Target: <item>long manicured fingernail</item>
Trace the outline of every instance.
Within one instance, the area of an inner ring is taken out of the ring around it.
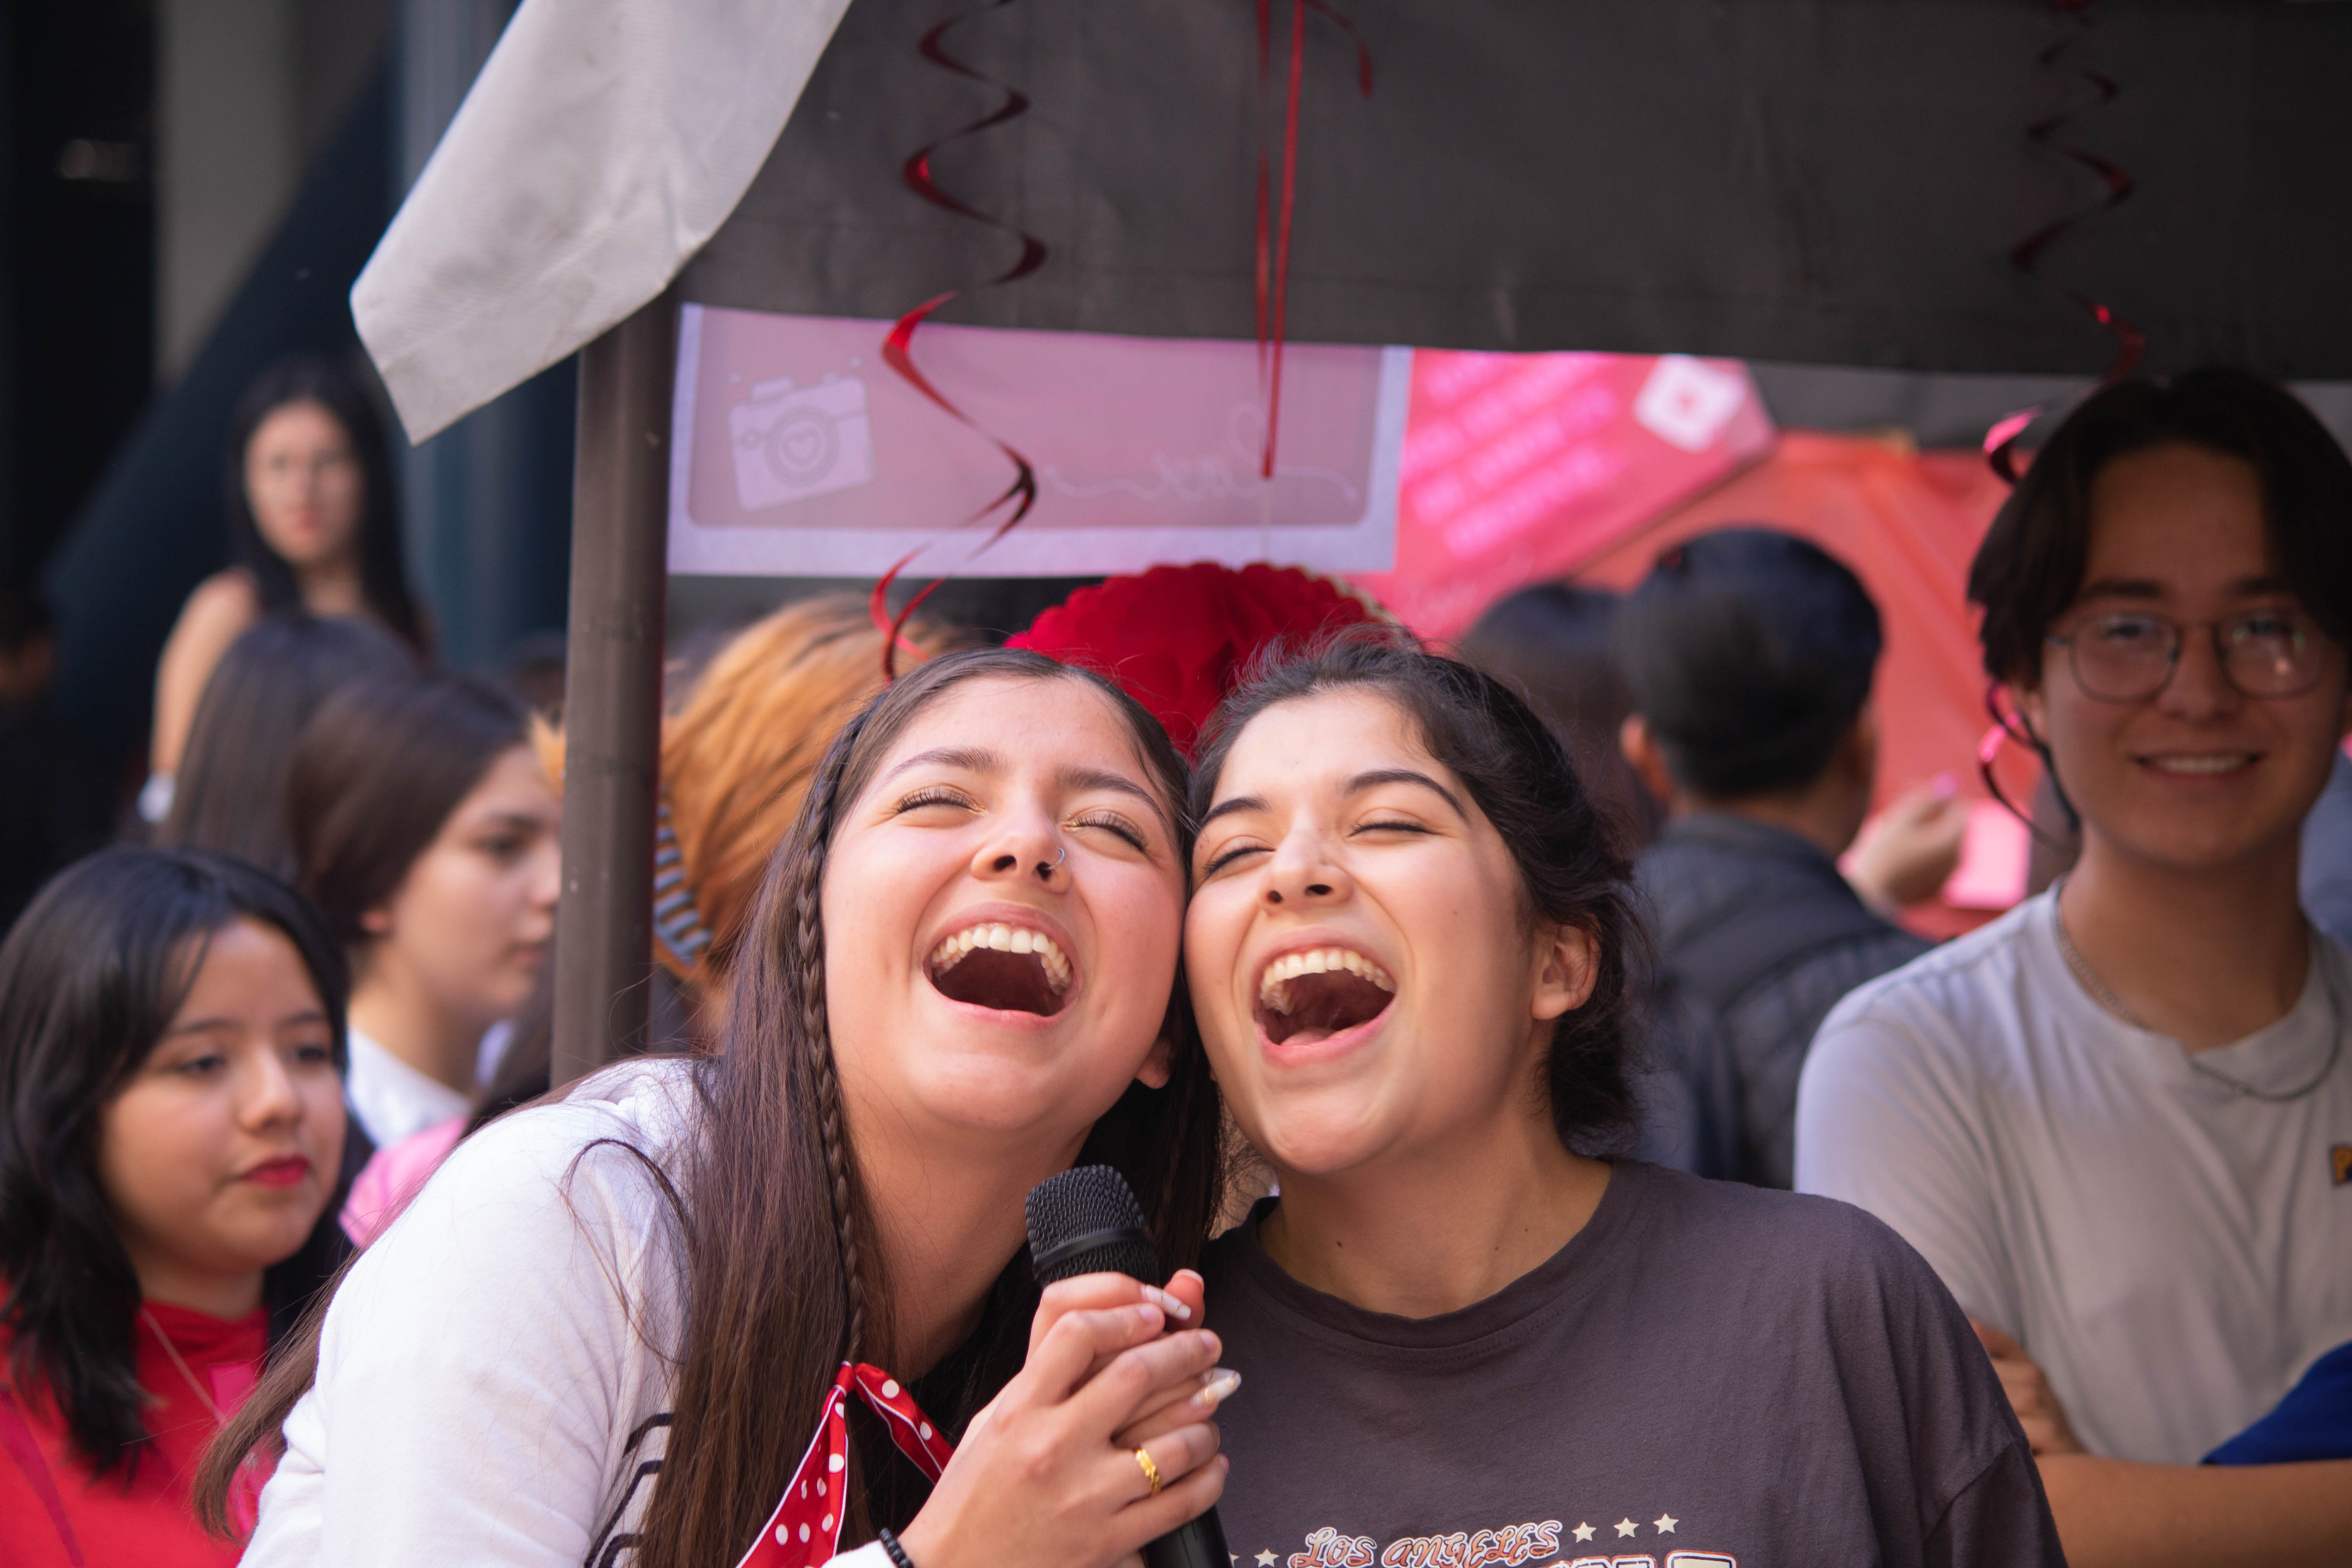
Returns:
[[[1178,1321],[1188,1321],[1192,1315],[1192,1310],[1182,1300],[1160,1289],[1147,1285],[1142,1288],[1147,1300],[1154,1303],[1171,1319]]]
[[[1192,1404],[1203,1410],[1213,1410],[1239,1387],[1242,1380],[1240,1373],[1229,1369],[1216,1369],[1203,1374],[1203,1385],[1192,1398]]]
[[[1148,1303],[1136,1310],[1146,1322],[1155,1324],[1164,1320],[1164,1312],[1155,1304]]]

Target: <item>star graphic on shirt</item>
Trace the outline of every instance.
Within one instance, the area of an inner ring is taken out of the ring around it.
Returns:
[[[1259,1568],[1272,1568],[1276,1560],[1275,1552],[1263,1550],[1255,1555]]]
[[[1580,1542],[1590,1542],[1595,1537],[1595,1529],[1588,1523],[1580,1522],[1574,1531],[1574,1539]]]
[[[1662,1514],[1654,1523],[1659,1533],[1674,1533],[1678,1521],[1675,1517],[1668,1514]]]
[[[1629,1519],[1621,1519],[1614,1527],[1620,1537],[1631,1537],[1636,1534],[1639,1526]]]

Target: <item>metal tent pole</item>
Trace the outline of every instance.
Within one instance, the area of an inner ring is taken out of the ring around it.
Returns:
[[[666,555],[671,403],[679,310],[675,286],[581,351],[564,715],[565,742],[561,898],[557,919],[553,1081],[560,1085],[643,1046],[648,1028],[653,860],[666,595]]]

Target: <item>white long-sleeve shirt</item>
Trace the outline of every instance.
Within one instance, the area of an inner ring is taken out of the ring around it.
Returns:
[[[506,1564],[517,1568],[613,1568],[625,1563],[667,1445],[672,1371],[681,1298],[670,1211],[642,1163],[610,1138],[661,1161],[671,1155],[697,1115],[685,1065],[674,1061],[624,1065],[580,1087],[564,1102],[509,1115],[461,1145],[404,1214],[356,1263],[327,1313],[316,1384],[286,1421],[287,1452],[262,1497],[259,1524],[243,1562],[249,1568],[412,1568],[422,1563]],[[836,1558],[841,1568],[888,1568],[877,1545]]]

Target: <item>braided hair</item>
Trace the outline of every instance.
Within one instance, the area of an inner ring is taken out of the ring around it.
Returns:
[[[1173,815],[1181,815],[1186,770],[1155,720],[1106,680],[1028,652],[992,649],[941,656],[904,676],[845,725],[815,773],[793,828],[772,862],[733,974],[727,1049],[697,1066],[704,1132],[676,1174],[677,1209],[687,1303],[669,1443],[635,1549],[646,1568],[679,1568],[736,1559],[754,1537],[796,1466],[842,1360],[887,1360],[892,1342],[888,1289],[846,1122],[829,1027],[823,900],[829,851],[845,809],[860,797],[897,738],[918,714],[959,684],[983,678],[1076,681],[1095,688],[1122,715]],[[1170,1084],[1156,1091],[1134,1083],[1096,1125],[1078,1159],[1118,1166],[1143,1201],[1165,1266],[1181,1268],[1196,1258],[1219,1198],[1215,1093],[1178,984],[1171,987],[1170,1034],[1177,1058]],[[1038,1293],[1025,1256],[1014,1256],[987,1296],[978,1329],[912,1387],[919,1401],[952,1437],[1019,1368]],[[922,1500],[920,1478],[852,1410],[856,1485],[845,1501],[845,1544],[906,1523]]]

